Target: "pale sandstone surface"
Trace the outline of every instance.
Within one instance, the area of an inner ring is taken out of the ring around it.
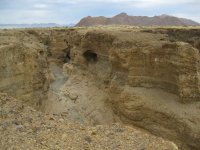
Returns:
[[[12,39],[4,43],[0,47],[18,39],[17,43],[24,41],[28,47],[23,53],[30,53],[36,57],[32,57],[23,65],[22,70],[30,70],[28,75],[25,71],[23,74],[27,79],[22,81],[26,88],[20,88],[24,86],[18,86],[17,90],[11,92],[3,86],[1,91],[6,92],[18,98],[18,91],[30,90],[37,98],[30,96],[26,99],[31,105],[37,103],[43,112],[56,114],[67,113],[66,119],[72,121],[88,125],[95,124],[111,124],[115,122],[139,127],[148,131],[155,135],[163,137],[176,143],[180,149],[200,149],[200,135],[200,119],[199,114],[200,110],[199,71],[200,64],[199,48],[198,44],[199,40],[198,34],[200,33],[200,29],[169,29],[165,28],[161,29],[147,29],[132,27],[98,27],[94,28],[47,29],[34,29],[19,30],[1,31],[1,35],[8,35],[8,37],[0,36],[3,39]],[[36,92],[31,86],[35,85],[31,82],[35,77],[35,73],[39,73],[41,86]],[[36,63],[40,66],[35,69],[26,64],[32,64]],[[9,64],[10,68],[15,68],[19,65],[13,64]],[[47,66],[42,66],[40,60],[41,58]],[[8,83],[4,78],[0,78],[0,81]],[[12,90],[12,79],[8,78]],[[12,69],[9,74],[16,76]],[[7,70],[4,68],[1,72],[5,74]],[[10,57],[2,57],[7,61]],[[26,94],[20,94],[22,98]],[[31,40],[34,46],[30,45]],[[19,53],[23,52],[19,48]],[[42,94],[45,98],[39,95]]]

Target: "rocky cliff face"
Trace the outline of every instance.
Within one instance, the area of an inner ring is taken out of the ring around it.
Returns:
[[[0,61],[0,91],[8,93],[8,94],[23,100],[37,107],[41,104],[42,100],[46,98],[46,94],[48,90],[49,83],[48,78],[48,66],[45,49],[43,45],[30,33],[22,31],[18,31],[12,30],[8,31],[4,30],[0,30]]]
[[[200,32],[197,28],[196,31],[183,29],[151,29],[138,29],[130,27],[125,28],[117,27],[115,28],[105,27],[103,28],[84,28],[44,30],[1,31],[1,58],[4,62],[0,62],[2,70],[1,85],[1,91],[6,92],[14,96],[29,100],[32,104],[40,103],[42,108],[53,113],[60,112],[67,112],[70,119],[83,123],[102,124],[110,124],[114,122],[119,122],[139,127],[149,131],[154,134],[168,139],[174,141],[182,149],[199,149],[200,134],[200,128],[198,125],[200,121],[199,113],[200,103],[199,77],[200,63],[199,49],[198,45],[199,37],[195,35]],[[183,36],[189,32],[192,38]],[[4,40],[10,38],[11,44]],[[48,97],[45,100],[43,96]]]
[[[117,73],[123,74],[123,84],[132,87],[157,88],[177,95],[180,99],[178,100],[183,103],[187,103],[199,100],[199,81],[198,77],[199,63],[198,64],[199,56],[198,48],[197,50],[189,44],[181,42],[171,42],[165,37],[168,35],[160,34],[144,33],[137,31],[133,31],[129,33],[125,31],[113,31],[111,34],[106,31],[88,31],[81,40],[79,38],[79,45],[73,42],[77,42],[76,40],[68,42],[71,44],[71,58],[72,63],[81,66],[94,74],[102,80],[106,81],[107,80],[111,81],[113,78],[117,78]],[[77,36],[83,36],[82,34]]]
[[[199,145],[199,135],[200,128],[198,127],[199,117],[199,80],[199,51],[191,45],[180,41],[174,42],[170,42],[170,38],[168,34],[154,33],[145,32],[138,30],[103,30],[78,31],[73,33],[73,38],[69,36],[68,42],[71,48],[70,55],[70,63],[73,67],[74,72],[84,72],[85,76],[88,76],[88,80],[92,79],[91,74],[96,80],[95,85],[103,89],[107,94],[103,101],[112,108],[115,114],[119,117],[121,121],[125,123],[139,126],[157,135],[165,137],[174,141],[184,149],[198,149]],[[71,69],[68,66],[67,70]]]

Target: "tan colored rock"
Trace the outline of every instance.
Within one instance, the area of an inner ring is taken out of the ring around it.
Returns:
[[[6,92],[13,96],[17,97],[23,100],[36,107],[40,107],[42,100],[47,98],[46,94],[48,90],[49,82],[48,76],[49,76],[48,68],[48,64],[43,44],[40,43],[37,38],[23,31],[19,31],[13,30],[7,31],[1,30],[0,33],[0,92]]]
[[[91,28],[87,30],[78,31],[77,36],[82,37],[78,45],[76,41],[71,41],[72,48],[70,53],[72,54],[71,61],[77,71],[83,72],[90,82],[93,77],[96,80],[94,84],[108,94],[105,98],[104,102],[108,108],[110,107],[121,120],[123,122],[141,127],[157,135],[173,140],[183,149],[197,149],[200,147],[199,142],[200,137],[198,136],[200,131],[199,125],[199,98],[200,94],[199,87],[199,66],[200,58],[198,50],[187,43],[181,42],[171,42],[167,39],[166,34],[162,34],[154,32],[145,32],[134,29],[114,29],[106,28],[97,30]],[[84,57],[84,53],[90,49],[91,56],[97,54],[97,61],[88,61],[89,59]],[[92,97],[92,100],[97,98]],[[100,92],[96,90],[96,93]],[[193,121],[191,123],[191,117]],[[69,86],[73,87],[74,85]]]

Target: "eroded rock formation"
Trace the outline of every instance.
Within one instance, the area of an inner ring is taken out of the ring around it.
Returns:
[[[89,73],[94,75],[98,81],[105,85],[108,96],[106,103],[110,103],[113,110],[122,121],[128,124],[136,125],[146,129],[157,135],[165,137],[177,142],[184,149],[197,149],[200,147],[199,143],[200,137],[198,136],[200,131],[199,125],[199,98],[200,94],[199,87],[199,62],[200,58],[198,49],[194,48],[190,44],[178,41],[179,42],[171,42],[167,34],[143,33],[137,30],[124,30],[120,31],[116,30],[111,32],[107,31],[89,31],[83,35],[80,32],[77,36],[83,37],[78,44],[72,43],[77,41],[69,42],[72,44],[71,55],[72,62],[78,69],[87,70]],[[89,61],[84,55],[84,53],[89,50],[94,54],[95,52],[97,61]]]
[[[19,52],[16,45],[10,55],[5,55],[1,58],[9,64],[1,71],[5,74],[9,67],[11,68],[10,73],[13,78],[8,79],[9,83],[8,87],[13,87],[16,75],[14,70],[21,71],[17,68],[20,63],[10,64],[9,58],[13,57],[14,52],[16,57],[22,53],[27,57],[23,61],[21,70],[27,70],[23,74],[23,86],[18,86],[17,90],[13,91],[7,90],[5,84],[0,84],[1,90],[15,96],[27,95],[19,92],[29,93],[25,90],[31,90],[31,96],[27,98],[33,103],[38,102],[32,95],[36,95],[40,98],[41,108],[54,113],[68,111],[70,119],[85,123],[100,124],[108,124],[114,122],[119,122],[139,127],[149,131],[154,134],[173,141],[182,149],[199,149],[200,137],[200,129],[199,125],[200,121],[199,113],[200,103],[199,75],[200,59],[198,45],[199,37],[192,34],[194,30],[191,28],[191,36],[193,40],[183,38],[186,32],[190,33],[190,29],[172,29],[141,29],[137,29],[132,27],[122,28],[105,28],[84,28],[45,30],[36,30],[12,31],[16,34],[8,36],[10,39],[16,36],[17,42],[21,47]],[[39,86],[35,92],[34,84],[30,81],[38,81],[39,78]],[[2,35],[8,35],[11,31],[1,31],[1,38],[6,38]],[[38,93],[42,93],[49,98],[41,99]],[[6,83],[7,79],[1,78],[2,83]],[[1,48],[3,53],[5,46],[2,44]],[[23,36],[27,37],[20,40]],[[26,48],[24,52],[22,48]],[[31,41],[34,41],[31,46]]]
[[[31,35],[31,31],[26,32],[22,31],[16,31],[12,30],[12,31],[1,30],[0,33],[0,91],[5,92],[12,96],[16,97],[22,100],[26,101],[35,107],[37,107],[41,105],[43,99],[47,98],[46,93],[48,92],[49,84],[49,79],[48,64],[45,50],[44,45],[40,43],[35,36]]]

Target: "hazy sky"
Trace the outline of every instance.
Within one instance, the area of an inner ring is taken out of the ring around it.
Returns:
[[[89,16],[105,16],[110,17],[122,12],[125,12],[130,15],[141,15],[152,16],[156,15],[167,14],[176,16],[181,17],[185,17],[200,22],[200,0],[0,0],[0,23],[53,23],[64,24],[75,23],[79,21],[82,17]]]

